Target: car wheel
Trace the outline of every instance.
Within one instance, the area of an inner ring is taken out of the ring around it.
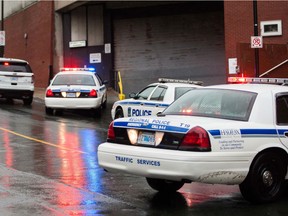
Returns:
[[[146,177],[147,182],[151,188],[160,192],[175,192],[181,188],[184,184],[184,182],[178,181],[173,181],[161,179],[147,178]]]
[[[122,108],[117,108],[116,110],[114,119],[121,118],[125,117],[124,116]]]
[[[51,115],[53,115],[53,109],[48,107],[45,107],[45,110],[46,114]]]
[[[104,110],[107,106],[107,96],[106,96],[105,100],[102,104],[102,107]]]
[[[261,154],[255,159],[250,168],[248,175],[244,181],[239,186],[241,192],[243,197],[247,200],[253,203],[264,203],[274,201],[278,199],[282,195],[285,184],[285,177],[287,169],[287,162],[285,158],[278,153],[274,152],[267,152]]]
[[[102,112],[101,107],[101,106],[98,108],[96,108],[92,109],[92,115],[96,117],[100,117],[101,115],[101,110]]]
[[[33,97],[27,99],[23,99],[24,106],[25,105],[31,105],[33,101]]]
[[[55,115],[60,116],[64,115],[63,114],[63,110],[62,109],[59,109],[55,110]]]

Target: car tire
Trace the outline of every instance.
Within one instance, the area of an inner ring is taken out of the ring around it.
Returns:
[[[46,114],[51,115],[53,115],[53,109],[48,107],[45,107],[45,110]]]
[[[253,162],[251,166],[248,174],[246,178],[239,186],[242,196],[247,200],[253,203],[265,203],[274,201],[280,198],[284,190],[285,186],[285,177],[287,169],[287,161],[284,156],[276,152],[266,152],[260,154]]]
[[[178,181],[173,181],[161,179],[147,178],[146,179],[146,180],[150,187],[160,192],[175,192],[181,188],[184,184],[184,182]]]
[[[96,108],[92,109],[92,115],[96,117],[100,117],[101,115],[101,110],[102,112],[101,106],[98,108]]]
[[[31,98],[23,99],[24,106],[25,105],[31,105],[33,101],[33,97],[29,97]]]
[[[45,113],[48,115],[53,115],[53,109],[48,107],[45,107]]]
[[[55,111],[55,115],[58,116],[62,116],[63,114],[63,110],[61,109],[56,109]]]
[[[121,118],[125,117],[124,116],[122,108],[117,108],[116,110],[114,119]]]
[[[102,104],[102,108],[105,109],[106,109],[107,105],[107,97],[106,95],[105,100]]]

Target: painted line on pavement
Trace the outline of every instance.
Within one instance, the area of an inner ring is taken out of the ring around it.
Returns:
[[[69,148],[64,147],[62,146],[41,140],[31,137],[21,134],[15,132],[4,128],[0,127],[0,130],[5,131],[7,132],[23,138],[27,139],[40,143],[51,146],[65,150],[77,152],[83,154],[89,154],[87,153],[82,151]]]

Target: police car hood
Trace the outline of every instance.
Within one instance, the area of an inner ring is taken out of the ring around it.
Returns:
[[[187,133],[192,127],[199,126],[206,130],[210,130],[222,128],[231,128],[231,124],[236,122],[231,120],[213,118],[205,117],[191,116],[167,115],[164,117],[151,116],[147,117],[132,117],[116,119],[114,122],[114,127],[127,128],[131,128],[147,130],[156,131],[170,132],[179,133]]]

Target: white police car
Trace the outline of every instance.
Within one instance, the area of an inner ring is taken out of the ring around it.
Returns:
[[[157,116],[120,118],[115,120],[109,125],[107,142],[100,144],[98,150],[99,165],[108,171],[133,174],[146,177],[148,184],[153,188],[159,191],[174,191],[180,189],[184,183],[197,182],[216,184],[239,184],[241,192],[244,198],[252,202],[259,203],[274,201],[282,195],[288,175],[287,171],[288,155],[288,87],[279,85],[265,84],[263,82],[274,83],[288,83],[288,79],[245,78],[246,84],[228,84],[199,88],[186,93]],[[262,84],[248,83],[257,81],[262,82]]]
[[[175,100],[188,91],[195,88],[201,87],[202,83],[201,81],[182,80],[162,78],[159,78],[159,83],[152,83],[136,94],[132,93],[129,94],[130,98],[128,99],[116,101],[113,105],[111,112],[112,119],[115,119],[123,117],[140,116],[144,116],[155,115],[166,108]]]
[[[20,59],[10,58],[0,58],[0,98],[7,98],[8,100],[17,99],[23,100],[24,105],[29,105],[33,102],[34,86],[34,75],[30,66],[28,62],[24,60]]]
[[[62,68],[61,72],[57,73],[46,90],[45,101],[45,105],[46,113],[51,115],[55,110],[59,112],[63,111],[65,109],[89,109],[96,113],[95,114],[99,115],[102,107],[105,108],[107,101],[107,89],[105,85],[106,81],[104,83],[96,72],[94,68]]]

